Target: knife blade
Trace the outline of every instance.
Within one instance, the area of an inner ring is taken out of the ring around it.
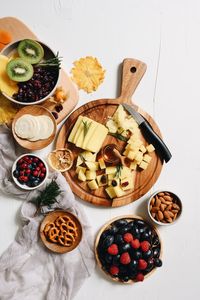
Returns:
[[[132,115],[135,121],[137,122],[140,129],[143,135],[148,142],[152,143],[159,155],[166,163],[171,159],[172,155],[168,148],[164,142],[156,133],[146,119],[131,106],[125,103],[121,105],[126,109],[127,113],[128,112]]]

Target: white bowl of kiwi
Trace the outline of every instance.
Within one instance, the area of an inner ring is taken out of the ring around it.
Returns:
[[[1,91],[6,98],[18,104],[25,105],[31,105],[43,102],[53,94],[57,86],[59,78],[61,61],[59,56],[52,51],[49,47],[42,42],[30,39],[25,39],[13,42],[6,47],[5,47],[1,53],[1,58],[4,62],[5,74],[5,78],[4,82],[5,86],[1,87]]]

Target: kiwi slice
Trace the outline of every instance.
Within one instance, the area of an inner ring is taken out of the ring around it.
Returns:
[[[20,58],[16,58],[18,59],[13,59],[7,64],[6,69],[8,75],[11,80],[19,82],[23,82],[27,81],[32,78],[34,72],[33,67],[31,64],[24,60]]]
[[[37,42],[33,40],[27,39],[25,39],[20,42],[17,49],[20,57],[22,58],[31,64],[36,64],[41,61],[41,60],[44,56],[44,50],[42,46]]]

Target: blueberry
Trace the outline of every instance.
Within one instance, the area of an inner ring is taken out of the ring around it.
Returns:
[[[114,236],[113,235],[109,235],[103,240],[102,246],[105,250],[106,249],[114,242]]]
[[[110,264],[112,263],[112,259],[113,259],[112,255],[108,254],[105,254],[105,261]]]
[[[148,251],[143,253],[143,257],[144,259],[148,259],[152,257],[153,255],[153,254],[152,250],[149,249]]]
[[[13,172],[13,176],[16,178],[20,177],[19,176],[19,170],[16,170]]]
[[[136,226],[134,226],[131,232],[132,232],[132,233],[134,237],[135,238],[140,239],[140,235],[139,228]]]
[[[125,282],[128,282],[130,278],[129,276],[126,276],[121,279]]]
[[[125,244],[121,244],[119,247],[119,252],[121,253],[129,251],[131,248],[130,244],[128,243],[123,243]]]
[[[127,224],[126,226],[119,228],[119,232],[118,230],[119,234],[124,234],[128,232],[129,230],[130,232],[130,229]]]
[[[132,256],[136,259],[138,260],[138,259],[142,258],[142,252],[139,250],[135,250],[132,252]]]
[[[119,244],[123,244],[124,242],[123,238],[121,234],[117,234],[115,237],[115,241],[119,246]]]
[[[31,175],[29,177],[30,181],[35,181],[36,179],[37,178]]]
[[[118,254],[117,256],[116,254],[113,258],[113,262],[112,260],[113,265],[114,265],[118,266],[120,263],[120,255]]]
[[[119,228],[119,227],[123,227],[128,224],[128,221],[125,219],[122,219],[115,221],[114,224],[116,226]]]
[[[146,223],[142,220],[138,220],[140,219],[134,221],[134,222],[137,226],[142,227],[146,226]]]
[[[140,227],[139,230],[140,234],[142,234],[146,231],[147,227]]]
[[[155,258],[154,261],[154,265],[157,267],[161,267],[162,266],[162,262],[159,258]]]
[[[118,230],[117,226],[113,225],[110,229],[110,233],[112,234],[116,234],[118,231]]]
[[[141,236],[141,241],[148,240],[146,241],[151,241],[151,236],[148,236],[150,235],[146,232],[144,232]]]
[[[158,248],[154,248],[153,251],[153,256],[154,258],[158,258],[160,254],[160,249]]]
[[[152,240],[152,243],[154,247],[159,245],[160,243],[159,239],[157,235],[155,235]]]
[[[130,268],[128,269],[132,271],[137,269],[138,261],[134,259],[130,262],[130,263],[128,267]]]
[[[40,183],[38,179],[37,179],[33,181],[32,182],[32,186],[35,187]]]

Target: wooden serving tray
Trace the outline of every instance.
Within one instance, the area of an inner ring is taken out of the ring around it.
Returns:
[[[57,115],[59,116],[56,122],[59,123],[73,110],[76,105],[78,101],[78,91],[75,85],[68,76],[62,68],[59,81],[58,86],[62,86],[63,90],[67,93],[68,97],[68,98],[63,104],[63,110]],[[3,18],[0,18],[0,28],[6,30],[10,32],[13,38],[13,41],[27,38],[34,39],[38,39],[36,36],[24,23],[17,19],[12,17],[7,17]],[[51,102],[46,101],[43,103],[40,104],[51,111],[55,109],[52,108],[54,107]],[[23,107],[20,104],[19,108]],[[57,50],[56,48],[55,51]]]
[[[68,171],[63,174],[70,185],[74,193],[82,199],[93,204],[109,207],[115,207],[125,205],[138,199],[146,193],[147,193],[159,177],[163,164],[156,152],[152,153],[152,159],[147,169],[143,171],[136,171],[134,180],[135,182],[135,189],[127,192],[125,196],[110,200],[103,187],[93,191],[89,190],[87,183],[79,181],[75,172],[76,166],[75,164],[77,156],[83,150],[70,143],[67,142],[68,137],[79,115],[86,116],[100,123],[105,124],[109,116],[112,116],[120,103],[127,103],[131,104],[131,97],[144,74],[146,70],[146,65],[138,60],[132,59],[125,59],[123,63],[122,85],[120,98],[114,99],[102,99],[89,102],[73,112],[66,121],[59,134],[56,145],[56,149],[67,147],[73,152],[75,161],[73,167]],[[161,133],[157,125],[151,116],[137,106],[132,104],[137,111],[146,118],[157,134],[161,137]],[[125,143],[113,137],[108,135],[105,140],[103,146],[110,144],[116,144],[120,150],[124,149]],[[147,143],[141,135],[141,140],[143,140],[145,145]]]
[[[101,236],[104,231],[109,228],[112,223],[116,221],[121,219],[125,219],[129,221],[136,219],[145,221],[156,233],[159,239],[160,243],[160,254],[159,258],[162,258],[163,252],[163,244],[161,238],[161,237],[157,228],[141,217],[136,215],[123,215],[114,218],[105,223],[99,231],[96,237],[95,243],[94,247],[95,255],[96,260],[99,267],[106,276],[111,280],[118,283],[125,284],[132,284],[136,283],[135,281],[131,280],[130,280],[127,282],[123,282],[121,281],[117,278],[112,277],[104,270],[101,262],[98,255],[97,249],[99,242]],[[144,276],[145,280],[147,278],[154,273],[157,268],[155,267],[154,269]]]

